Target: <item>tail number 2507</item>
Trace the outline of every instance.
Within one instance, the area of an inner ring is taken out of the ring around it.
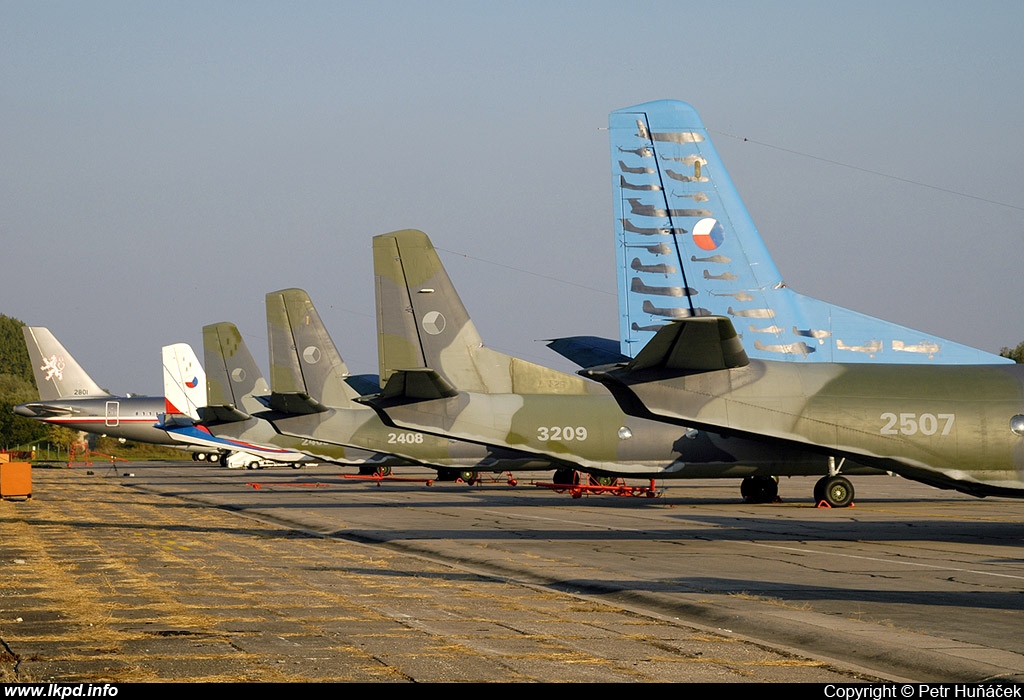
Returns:
[[[920,433],[928,436],[937,434],[949,435],[952,430],[955,420],[955,414],[949,413],[934,414],[930,413],[903,413],[897,414],[885,411],[880,417],[884,423],[880,431],[881,435],[895,435],[900,434],[909,436]]]

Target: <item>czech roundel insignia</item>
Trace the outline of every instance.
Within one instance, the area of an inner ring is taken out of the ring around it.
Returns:
[[[694,242],[698,247],[704,250],[713,250],[719,247],[722,243],[724,239],[724,230],[720,222],[713,218],[705,218],[698,221],[694,226],[692,230],[692,234]]]

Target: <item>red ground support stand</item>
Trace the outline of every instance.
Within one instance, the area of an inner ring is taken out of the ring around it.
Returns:
[[[78,462],[86,466],[93,466],[91,454],[87,446],[83,443],[74,443],[69,446],[68,468],[72,467],[74,463]]]
[[[576,471],[574,475],[574,480],[572,484],[563,484],[539,482],[534,485],[538,487],[548,488],[558,493],[568,492],[572,498],[580,498],[584,495],[595,494],[607,494],[622,496],[655,498],[661,495],[655,485],[655,479],[650,479],[648,486],[633,486],[628,484],[621,478],[616,478],[611,484],[602,484],[594,477],[588,473]]]
[[[518,485],[518,481],[511,472],[506,472],[495,475],[491,473],[477,472],[475,478],[467,482],[470,485],[493,484],[497,484],[503,481],[507,486],[514,487]],[[462,478],[456,481],[463,481]]]
[[[294,482],[290,483],[275,483],[268,485],[272,487],[286,487],[309,488],[328,488],[330,484],[326,484],[318,482],[311,482],[299,483]],[[247,482],[246,485],[251,487],[256,490],[259,490],[263,488],[263,484],[258,482]]]
[[[434,479],[429,479],[414,477],[404,477],[392,476],[389,468],[386,473],[379,471],[369,475],[359,474],[354,475],[350,474],[341,475],[342,478],[347,479],[369,481],[376,482],[379,486],[381,482],[387,481],[390,482],[399,482],[422,483],[428,486],[433,486]]]

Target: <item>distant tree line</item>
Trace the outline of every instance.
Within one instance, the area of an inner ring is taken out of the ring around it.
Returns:
[[[1024,363],[1024,340],[1014,348],[1005,347],[1001,349],[1000,354],[1002,356],[1013,360],[1017,363]]]

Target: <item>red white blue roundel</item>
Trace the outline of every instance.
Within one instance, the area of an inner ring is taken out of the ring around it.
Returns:
[[[724,239],[724,230],[720,222],[713,218],[705,218],[698,221],[694,226],[692,230],[692,234],[694,242],[698,247],[704,250],[713,250],[719,247],[722,243]]]

